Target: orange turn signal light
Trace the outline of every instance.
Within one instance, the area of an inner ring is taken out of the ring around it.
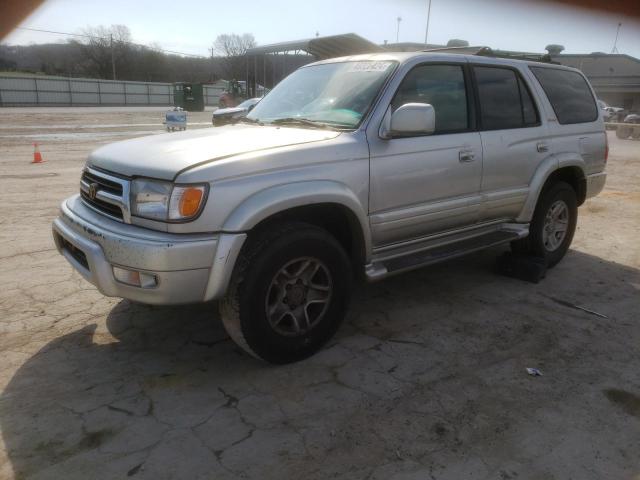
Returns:
[[[191,188],[186,188],[183,192],[179,202],[179,212],[181,216],[186,217],[190,217],[194,215],[198,212],[203,196],[203,189],[201,188],[189,187]]]

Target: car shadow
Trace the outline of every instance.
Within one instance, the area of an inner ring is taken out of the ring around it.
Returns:
[[[483,377],[495,368],[520,367],[520,361],[561,358],[564,366],[573,365],[562,335],[577,335],[576,329],[591,329],[594,337],[607,334],[611,343],[634,331],[629,325],[638,305],[640,271],[573,250],[539,285],[491,274],[490,267],[500,250],[495,249],[377,283],[358,286],[345,324],[335,339],[318,355],[297,364],[278,367],[268,366],[248,356],[230,341],[219,320],[215,303],[182,307],[151,307],[122,300],[108,313],[105,330],[96,322],[54,339],[23,363],[10,380],[0,398],[0,429],[14,477],[68,478],[232,478],[236,475],[290,478],[328,469],[335,473],[368,472],[379,463],[405,462],[398,450],[389,459],[387,440],[395,437],[400,449],[417,440],[466,455],[474,448],[463,443],[462,427],[435,420],[469,413],[471,399],[483,392]],[[422,432],[397,425],[413,408],[416,395],[427,418]],[[504,377],[495,394],[530,395],[520,380]],[[519,418],[508,398],[496,401],[503,417]],[[563,384],[554,384],[556,394],[535,398],[543,402],[562,394]],[[461,397],[446,405],[430,403],[434,397],[452,398]],[[464,385],[445,383],[457,376],[466,378]],[[361,438],[361,443],[346,440],[345,425],[349,425],[351,438]],[[493,443],[507,435],[495,429]],[[332,456],[338,459],[329,469],[324,462]],[[347,444],[346,453],[335,453],[338,446]],[[575,349],[586,348],[576,336]],[[602,380],[593,374],[592,383]],[[609,388],[621,387],[612,381]]]

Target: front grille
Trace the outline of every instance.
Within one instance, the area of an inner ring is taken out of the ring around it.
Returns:
[[[128,180],[123,179],[95,169],[87,168],[83,171],[80,184],[80,194],[83,202],[91,208],[120,221],[128,222],[127,214],[128,212]]]
[[[82,179],[88,183],[97,183],[100,187],[101,190],[107,191],[115,195],[122,196],[123,191],[122,184],[119,183],[98,175],[98,174],[85,170],[82,175]]]
[[[98,199],[98,198],[91,199],[89,195],[85,191],[81,190],[80,194],[82,199],[88,204],[92,207],[105,213],[109,215],[117,218],[121,220],[123,219],[122,211],[120,207]]]

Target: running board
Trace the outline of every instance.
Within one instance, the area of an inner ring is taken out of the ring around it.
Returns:
[[[458,236],[451,236],[448,241],[443,242],[444,238],[440,238],[438,242],[425,241],[421,249],[412,248],[411,253],[395,255],[391,252],[380,255],[374,255],[373,261],[365,267],[365,274],[368,281],[376,281],[389,276],[458,257],[474,252],[498,245],[503,244],[526,237],[529,233],[528,224],[503,224],[497,229],[493,229],[488,232],[474,235]],[[399,252],[404,248],[397,247]]]

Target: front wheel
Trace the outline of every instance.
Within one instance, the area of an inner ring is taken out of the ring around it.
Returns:
[[[512,243],[512,249],[517,253],[525,253],[544,258],[548,268],[555,266],[566,254],[574,236],[577,220],[577,202],[575,190],[568,184],[564,182],[557,182],[544,189],[539,198],[530,226],[530,233],[528,237]]]
[[[320,349],[335,333],[343,320],[348,304],[351,286],[351,268],[349,259],[341,245],[326,231],[316,226],[300,223],[290,223],[276,227],[250,238],[238,261],[226,296],[220,303],[220,312],[225,329],[236,343],[250,354],[268,362],[279,364],[294,362],[306,358]]]

